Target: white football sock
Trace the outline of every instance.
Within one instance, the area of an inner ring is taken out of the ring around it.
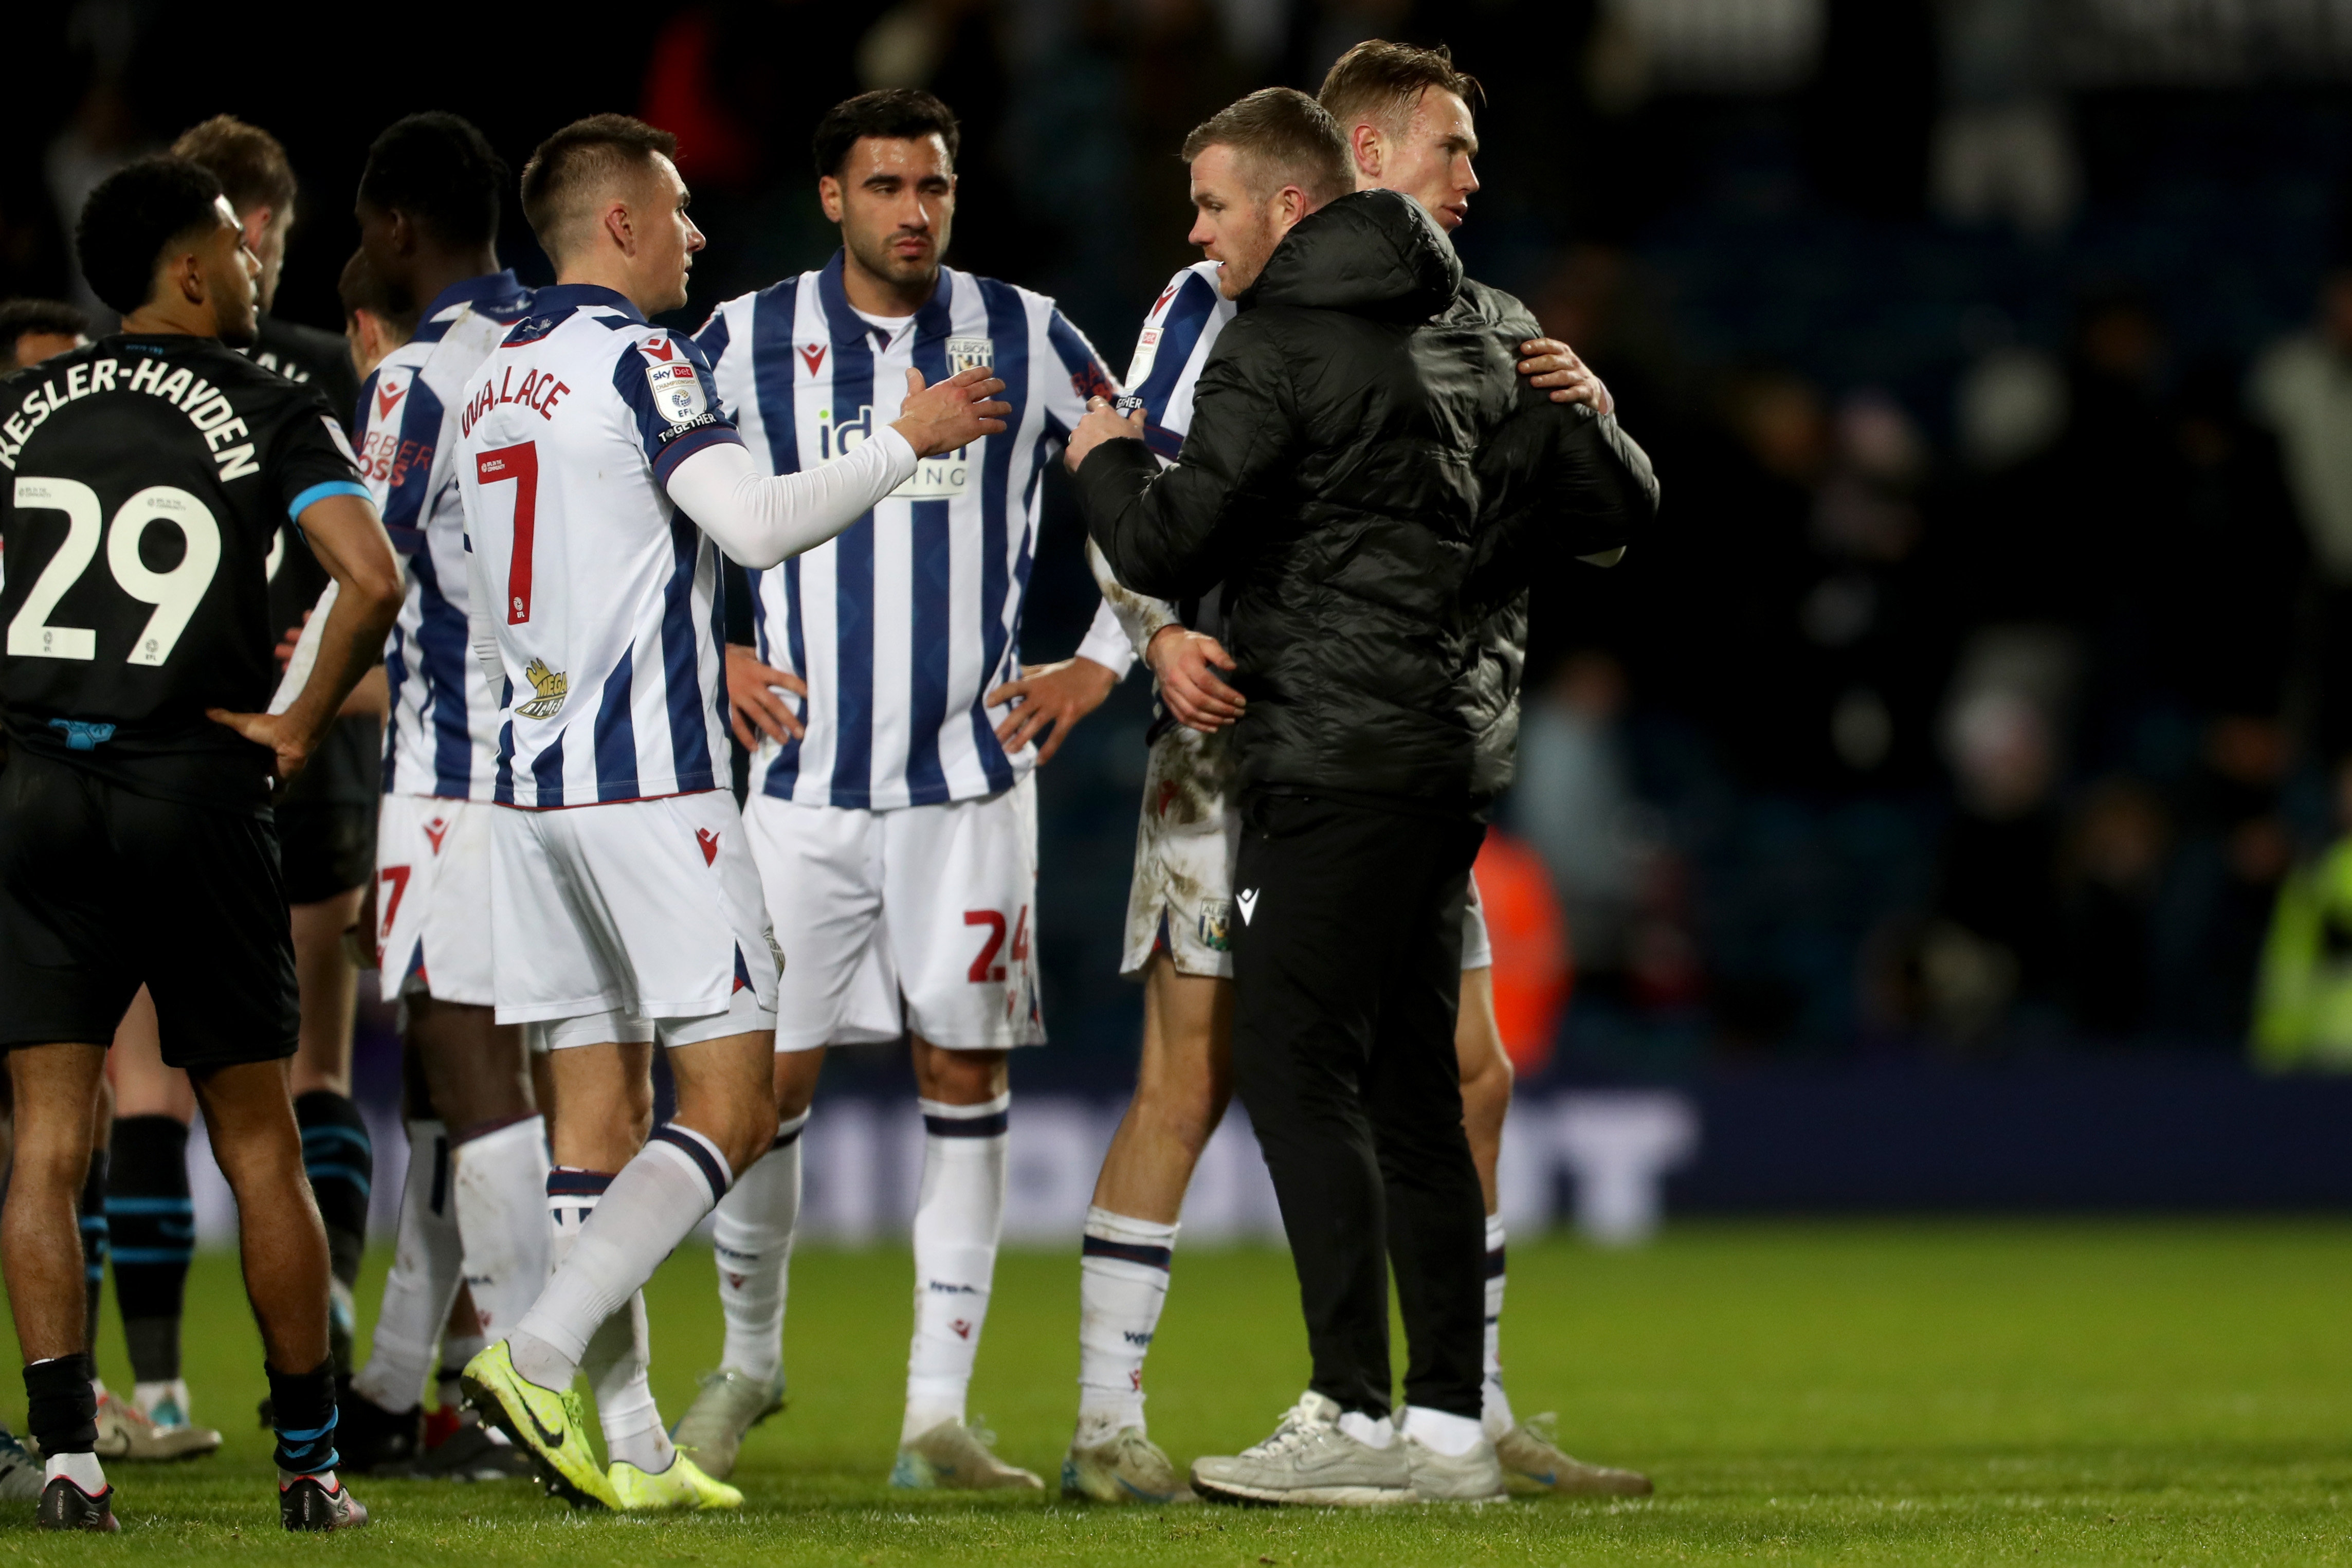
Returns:
[[[913,1230],[916,1323],[910,1352],[902,1444],[946,1421],[961,1421],[989,1299],[1007,1187],[1009,1092],[977,1106],[952,1106],[927,1100],[918,1101],[926,1124],[925,1155]]]
[[[509,1337],[515,1363],[521,1375],[543,1387],[568,1388],[597,1329],[635,1295],[653,1272],[710,1209],[731,1184],[731,1173],[722,1153],[709,1138],[674,1122],[660,1127],[589,1208],[586,1222],[543,1291]],[[549,1177],[551,1208],[558,1205],[557,1172]]]
[[[551,1268],[548,1223],[540,1200],[549,1170],[543,1118],[534,1115],[456,1142],[451,1153],[455,1215],[463,1242],[465,1274],[484,1333],[494,1340],[518,1322],[543,1289]]]
[[[1406,1437],[1444,1457],[1457,1458],[1469,1453],[1486,1436],[1480,1420],[1421,1406],[1406,1406],[1401,1429]]]
[[[1499,1322],[1504,1300],[1506,1279],[1506,1236],[1503,1218],[1496,1213],[1486,1217],[1486,1237],[1483,1408],[1481,1424],[1487,1437],[1499,1439],[1517,1425],[1503,1384],[1499,1351]]]
[[[1396,1439],[1396,1430],[1391,1420],[1386,1416],[1375,1417],[1361,1412],[1349,1411],[1342,1414],[1335,1424],[1343,1434],[1377,1449],[1387,1449]]]
[[[1090,1205],[1085,1222],[1081,1270],[1080,1405],[1076,1441],[1085,1447],[1101,1444],[1125,1426],[1145,1427],[1142,1370],[1168,1291],[1173,1245],[1180,1226],[1124,1216]]]
[[[464,1415],[461,1379],[464,1367],[492,1342],[488,1335],[453,1335],[444,1330],[435,1377],[436,1402],[441,1408]]]
[[[159,1406],[169,1400],[176,1408],[183,1421],[192,1420],[188,1389],[184,1378],[163,1381],[134,1383],[133,1400],[140,1411],[152,1418]]]
[[[433,1348],[462,1280],[461,1252],[456,1209],[449,1200],[449,1153],[445,1126],[438,1119],[408,1121],[409,1160],[397,1221],[395,1256],[384,1285],[381,1309],[372,1337],[368,1362],[352,1379],[354,1391],[381,1407],[399,1413],[418,1406],[432,1362]]]
[[[789,1261],[803,1194],[802,1135],[809,1119],[807,1111],[781,1122],[770,1151],[748,1170],[714,1211],[714,1256],[725,1322],[725,1342],[720,1365],[758,1380],[772,1379],[782,1371],[782,1336],[787,1299]]]
[[[608,1462],[628,1462],[651,1474],[667,1469],[672,1451],[647,1381],[650,1346],[641,1290],[597,1327],[579,1364],[589,1382],[606,1444]],[[551,1172],[549,1181],[550,1253],[557,1268],[570,1256],[614,1178],[606,1173],[565,1167]]]
[[[62,1475],[68,1478],[87,1495],[94,1497],[106,1489],[107,1485],[102,1468],[94,1452],[82,1451],[49,1455],[45,1461],[44,1485]]]

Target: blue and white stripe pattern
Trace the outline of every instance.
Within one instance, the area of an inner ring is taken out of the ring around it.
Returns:
[[[1147,445],[1165,462],[1173,462],[1180,454],[1192,418],[1193,396],[1201,371],[1219,334],[1236,314],[1235,303],[1221,295],[1216,281],[1221,264],[1205,260],[1180,271],[1170,281],[1147,316],[1128,373],[1128,387],[1144,404]]]
[[[490,798],[500,804],[539,809],[632,801],[726,787],[727,767],[720,584],[717,547],[667,497],[667,476],[695,450],[740,438],[708,396],[709,367],[689,338],[649,326],[625,296],[595,285],[559,285],[539,290],[525,315],[463,389],[458,412],[458,479],[475,563],[488,587],[506,681]]]
[[[384,651],[391,709],[384,738],[383,788],[386,793],[477,800],[491,798],[499,705],[469,650],[463,512],[456,472],[457,433],[454,416],[461,390],[515,321],[529,312],[531,296],[509,270],[453,285],[426,306],[415,338],[386,357],[362,385],[355,420],[362,474],[393,542],[406,563],[404,600]]]
[[[1040,472],[1096,395],[1114,395],[1118,388],[1092,347],[1047,297],[946,268],[931,298],[911,320],[876,323],[849,307],[838,253],[828,265],[722,304],[697,339],[716,367],[718,391],[753,454],[777,473],[805,470],[843,455],[897,416],[909,367],[932,383],[978,363],[992,364],[1013,410],[1006,433],[920,464],[915,476],[839,538],[754,578],[758,650],[765,662],[797,673],[808,685],[806,737],[785,745],[764,742],[753,761],[752,790],[799,803],[877,810],[988,796],[1010,787],[1034,760],[1030,747],[1008,756],[993,734],[1006,710],[987,708],[984,694],[1018,672],[1021,616],[1035,544]]]

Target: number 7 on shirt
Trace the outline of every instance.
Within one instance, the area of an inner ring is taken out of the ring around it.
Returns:
[[[477,459],[478,481],[483,486],[512,480],[518,488],[513,514],[513,537],[508,587],[508,625],[521,625],[530,620],[532,554],[538,470],[535,443],[526,442],[480,452]]]

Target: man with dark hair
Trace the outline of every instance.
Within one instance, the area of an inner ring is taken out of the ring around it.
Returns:
[[[6,350],[8,363],[0,369],[24,368],[87,343],[89,322],[83,310],[67,302],[37,299],[19,299],[0,302],[0,342]]]
[[[713,1481],[667,1439],[644,1385],[644,1281],[776,1137],[772,1069],[778,956],[726,770],[718,552],[765,570],[831,539],[916,474],[919,463],[1003,430],[1002,384],[980,366],[926,388],[912,371],[900,416],[837,461],[805,473],[761,474],[709,387],[709,364],[692,340],[646,324],[646,317],[683,307],[693,255],[703,247],[666,133],[621,116],[599,116],[560,130],[536,151],[521,178],[526,210],[559,275],[455,399],[474,646],[503,702],[489,824],[493,991],[499,1022],[526,1025],[555,1085],[550,1202],[557,1212],[556,1269],[527,1313],[466,1368],[467,1397],[535,1458],[551,1490],[586,1506],[690,1509],[740,1506],[741,1493]],[[571,1384],[584,1369],[595,1384],[611,1471],[597,1466]],[[664,1046],[677,1091],[675,1119],[651,1131],[650,1047]]]
[[[335,1341],[338,1370],[349,1370],[354,1315],[352,1298],[363,1252],[373,1155],[366,1122],[351,1097],[352,1033],[359,980],[343,936],[355,923],[372,865],[382,706],[380,681],[372,678],[336,722],[328,742],[278,805],[278,825],[296,953],[302,1029],[291,1076],[309,1173],[329,1235],[336,1280]],[[282,145],[268,131],[222,114],[184,132],[173,150],[215,174],[261,267],[257,337],[248,353],[259,364],[322,392],[340,423],[352,417],[358,384],[347,346],[338,334],[280,321],[271,311],[296,212],[297,182]],[[288,530],[273,563],[270,605],[285,635],[294,637],[330,582],[296,530]],[[156,1064],[144,1055],[131,1059],[141,1109],[161,1110],[164,1099],[150,1084]],[[152,1163],[133,1163],[128,1172],[154,1171]],[[157,1124],[142,1115],[132,1133]],[[123,1192],[130,1202],[161,1194]],[[135,1368],[143,1383],[156,1367]]]
[[[1035,965],[1036,845],[1033,773],[1133,662],[1107,612],[1071,660],[1023,670],[1016,639],[1037,532],[1038,474],[1094,393],[1114,387],[1097,353],[1050,299],[944,266],[957,213],[956,117],[930,93],[897,89],[852,98],[826,112],[813,137],[820,199],[843,244],[829,264],[723,303],[698,336],[756,455],[775,473],[818,473],[897,416],[907,379],[994,364],[1008,382],[1009,431],[928,463],[839,536],[752,583],[756,646],[730,648],[729,689],[740,738],[755,751],[745,826],[781,945],[792,959],[779,984],[773,1080],[780,1117],[772,1148],[719,1205],[713,1236],[727,1333],[722,1362],[677,1429],[722,1474],[749,1426],[782,1406],[785,1274],[801,1197],[801,1139],[827,1047],[908,1039],[926,1138],[913,1234],[916,1307],[894,1486],[1038,1489],[1040,1477],[999,1459],[965,1418],[1007,1194],[1010,1052],[1045,1040]]]
[[[1221,590],[1173,605],[1123,589],[1094,550],[1097,579],[1157,679],[1162,715],[1153,729],[1121,972],[1142,976],[1147,994],[1145,1037],[1135,1096],[1108,1152],[1088,1215],[1081,1274],[1081,1415],[1064,1469],[1064,1488],[1106,1502],[1155,1497],[1175,1474],[1147,1435],[1140,1377],[1170,1280],[1178,1215],[1191,1174],[1230,1098],[1234,865],[1241,826],[1234,789],[1231,731],[1247,703],[1225,680],[1234,667],[1223,646]],[[1188,138],[1197,220],[1191,237],[1209,258],[1172,278],[1147,317],[1128,375],[1153,454],[1169,462],[1182,453],[1197,386],[1213,347],[1277,244],[1306,212],[1360,184],[1340,125],[1306,95],[1269,89],[1213,117]],[[1492,1004],[1492,951],[1474,881],[1464,913],[1456,1047],[1473,1152],[1491,1215],[1499,1127],[1510,1079]],[[1490,1431],[1514,1485],[1572,1492],[1639,1493],[1648,1483],[1628,1471],[1585,1464],[1560,1453],[1541,1434],[1509,1419],[1493,1347],[1501,1294],[1500,1220],[1489,1219],[1486,1403]],[[1266,165],[1268,121],[1301,121],[1312,112],[1325,197],[1283,201],[1270,174],[1254,188],[1238,177],[1248,164]],[[1524,344],[1520,372],[1556,399],[1590,395],[1593,383],[1567,345],[1541,338]],[[1429,80],[1476,90],[1435,51],[1410,51]]]
[[[1232,1069],[1274,1177],[1299,1277],[1315,1366],[1313,1383],[1272,1438],[1237,1457],[1196,1460],[1192,1486],[1216,1500],[1350,1504],[1500,1495],[1505,1475],[1480,1422],[1480,1182],[1463,1126],[1455,1038],[1468,876],[1488,805],[1508,779],[1525,591],[1535,561],[1619,546],[1655,507],[1646,458],[1589,405],[1555,404],[1514,375],[1538,329],[1516,300],[1465,282],[1433,211],[1391,191],[1360,191],[1320,207],[1283,236],[1201,369],[1181,462],[1162,471],[1144,445],[1149,420],[1093,412],[1070,446],[1090,531],[1120,583],[1174,600],[1222,584],[1231,661],[1232,773],[1242,820],[1234,892]],[[1403,1420],[1391,1423],[1387,1317],[1390,1256],[1412,1347]]]
[[[386,648],[390,716],[379,818],[375,945],[383,999],[400,1005],[411,1161],[399,1216],[399,1267],[387,1279],[367,1363],[353,1377],[345,1403],[355,1466],[459,1476],[505,1468],[520,1457],[478,1424],[466,1425],[425,1450],[421,1395],[436,1341],[467,1281],[481,1330],[500,1332],[520,1319],[546,1278],[545,1139],[520,1025],[499,1026],[493,1015],[488,833],[499,739],[499,695],[465,649],[468,608],[464,516],[457,475],[462,388],[530,307],[531,296],[495,257],[504,167],[475,126],[441,112],[409,116],[386,128],[372,147],[355,205],[362,243],[356,260],[421,316],[414,334],[370,370],[360,398],[361,464],[406,566],[404,607]],[[453,1374],[488,1342],[486,1333],[444,1338],[440,1362]]]
[[[308,1187],[283,1066],[298,1037],[293,964],[269,805],[271,784],[299,772],[364,670],[398,604],[397,569],[345,439],[318,397],[226,351],[253,340],[257,264],[215,179],[196,163],[160,157],[120,170],[91,193],[77,237],[87,276],[126,330],[13,378],[0,457],[15,482],[0,499],[0,540],[13,566],[0,601],[10,631],[0,672],[13,759],[0,780],[0,1047],[8,1049],[18,1133],[4,1232],[7,1287],[26,1361],[32,1429],[48,1460],[39,1522],[50,1528],[114,1529],[110,1489],[99,1464],[73,1205],[89,1161],[89,1111],[110,1037],[142,982],[154,996],[164,1062],[189,1074],[238,1206],[244,1272],[264,1342],[275,1419],[282,1523],[293,1530],[361,1525],[366,1515],[335,1479],[335,1389],[328,1343],[328,1249]],[[261,712],[274,683],[265,572],[279,519],[301,526],[341,589],[309,679],[281,713]],[[142,542],[161,525],[179,537],[177,563],[159,571]]]

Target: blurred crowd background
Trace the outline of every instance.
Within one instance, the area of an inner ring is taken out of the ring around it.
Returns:
[[[806,147],[817,114],[863,87],[927,85],[963,116],[966,144],[951,263],[1053,293],[1119,371],[1144,311],[1187,251],[1183,132],[1243,91],[1277,81],[1313,89],[1338,53],[1366,36],[1447,43],[1486,86],[1480,192],[1457,242],[1473,274],[1519,294],[1606,377],[1665,486],[1658,535],[1612,572],[1582,569],[1539,590],[1519,773],[1480,869],[1498,932],[1498,994],[1523,1076],[1562,1082],[1676,1080],[1754,1062],[2223,1056],[2284,1067],[2352,1068],[2352,2],[2336,0],[761,0],[488,18],[460,6],[261,8],[236,23],[144,0],[71,0],[11,21],[16,154],[0,164],[0,295],[82,296],[65,237],[84,194],[109,170],[212,112],[235,112],[282,138],[304,183],[278,312],[332,328],[353,183],[370,138],[402,111],[448,107],[479,122],[517,167],[541,135],[578,113],[627,108],[674,132],[709,243],[686,317],[829,255]],[[1150,697],[1139,671],[1045,772],[1041,933],[1054,1050],[1029,1075],[1107,1086],[1130,1071],[1140,1000],[1115,973]],[[1095,600],[1065,494],[1053,488],[1024,646],[1032,660],[1068,655]],[[550,276],[516,213],[501,248],[530,281]]]

